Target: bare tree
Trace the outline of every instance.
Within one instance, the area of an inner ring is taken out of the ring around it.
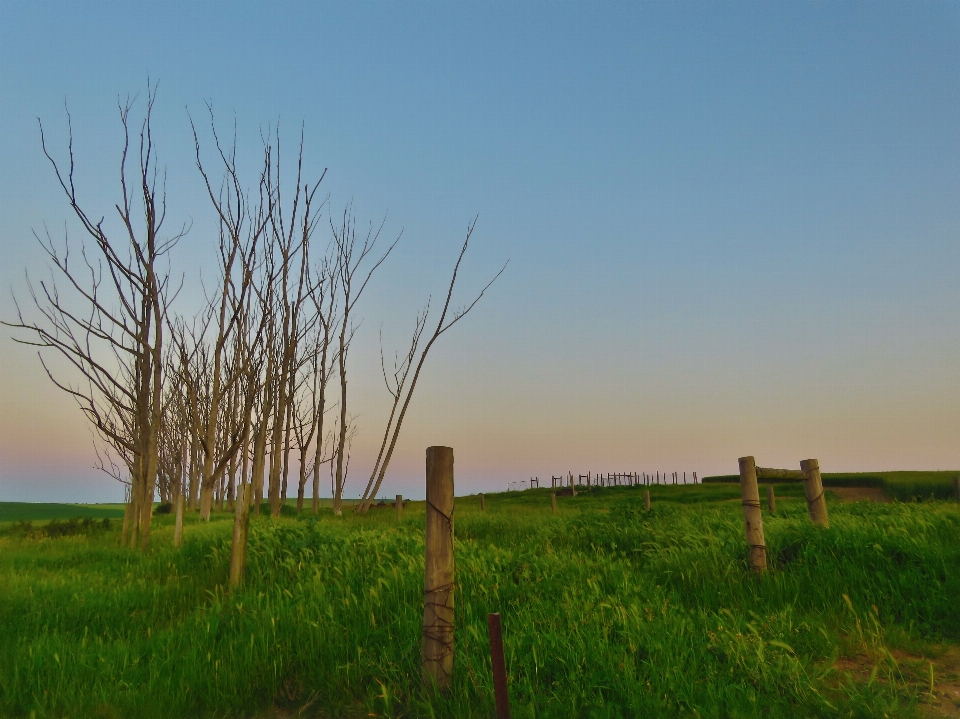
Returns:
[[[279,133],[276,137],[277,159],[266,175],[268,190],[274,202],[269,224],[274,246],[279,254],[279,290],[276,296],[280,322],[279,347],[276,351],[275,378],[276,401],[272,428],[269,496],[272,516],[279,517],[281,504],[281,459],[288,456],[292,402],[291,386],[299,360],[300,344],[313,325],[303,321],[301,311],[310,291],[309,244],[326,199],[317,204],[315,196],[326,170],[313,185],[302,184],[303,158],[303,134],[302,130],[296,168],[296,185],[288,218],[284,215],[282,190]]]
[[[462,319],[474,308],[489,287],[496,281],[506,268],[506,263],[470,303],[465,307],[454,312],[452,318],[448,320],[447,317],[460,265],[466,252],[477,221],[476,216],[468,227],[465,240],[453,270],[445,302],[436,327],[422,351],[399,414],[393,424],[395,411],[414,355],[417,349],[429,309],[429,302],[422,316],[418,316],[409,351],[406,357],[400,365],[395,365],[394,384],[393,389],[387,380],[387,385],[394,399],[393,407],[384,436],[384,445],[388,435],[392,434],[389,446],[385,454],[382,447],[366,490],[355,510],[359,513],[365,513],[369,508],[372,500],[378,492],[397,443],[402,423],[410,404],[415,388],[428,353],[438,338]],[[375,476],[376,480],[371,490],[370,484]]]
[[[115,206],[121,229],[116,234],[106,228],[105,217],[97,220],[82,207],[75,183],[72,125],[68,111],[69,161],[64,171],[47,149],[41,123],[41,146],[74,213],[93,247],[82,241],[79,264],[72,262],[68,237],[59,248],[47,232],[44,240],[35,234],[51,265],[51,280],[35,287],[27,275],[29,294],[40,315],[37,320],[28,320],[17,303],[17,321],[5,324],[28,333],[33,339],[16,341],[39,347],[40,360],[53,384],[74,397],[100,437],[124,459],[130,475],[129,525],[131,546],[138,540],[142,549],[147,548],[158,467],[158,444],[162,415],[164,372],[164,319],[172,297],[169,273],[160,267],[161,261],[187,231],[186,225],[167,239],[160,235],[166,215],[165,192],[157,187],[158,176],[151,121],[156,89],[148,86],[146,108],[139,132],[139,161],[135,172],[128,166],[131,152],[130,114],[136,99],[118,104],[124,142],[120,165],[120,201]],[[53,371],[45,359],[46,349],[66,360],[68,379]]]
[[[346,451],[349,423],[347,412],[347,381],[346,362],[353,331],[350,321],[352,312],[375,272],[386,259],[399,241],[399,236],[371,267],[357,287],[358,272],[366,259],[374,251],[386,219],[375,231],[371,223],[361,246],[357,247],[356,224],[350,205],[344,211],[340,228],[335,227],[331,218],[330,225],[336,247],[337,257],[336,264],[343,301],[337,357],[341,391],[339,435],[336,456],[336,471],[333,498],[333,508],[336,515],[342,515],[342,495],[344,486]]]
[[[335,261],[325,256],[318,268],[318,277],[311,295],[318,321],[317,336],[317,345],[313,354],[312,414],[311,418],[316,426],[316,436],[315,451],[312,465],[313,489],[312,512],[316,515],[319,511],[319,474],[321,464],[334,460],[334,453],[324,459],[323,447],[325,443],[332,447],[334,442],[326,442],[324,431],[324,420],[326,412],[326,393],[329,380],[333,372],[333,366],[338,358],[337,352],[330,351],[334,328],[337,322],[337,306],[339,272],[335,268]]]
[[[263,190],[269,178],[270,149],[264,152],[264,169],[260,179],[260,204],[252,208],[241,185],[236,165],[236,137],[228,153],[223,149],[214,123],[212,109],[208,106],[212,136],[224,169],[224,179],[219,192],[215,192],[201,158],[200,144],[196,129],[192,122],[196,165],[204,181],[208,196],[219,218],[219,258],[220,284],[217,294],[210,298],[195,347],[200,348],[208,328],[213,324],[216,334],[210,348],[211,355],[208,397],[204,413],[196,427],[203,458],[200,492],[200,518],[208,521],[213,504],[215,488],[222,474],[240,448],[255,397],[250,387],[245,387],[243,402],[244,411],[221,416],[221,405],[235,393],[234,385],[247,377],[242,365],[251,359],[238,354],[231,363],[227,354],[242,322],[248,296],[252,292],[253,266],[258,244],[272,217],[273,201],[270,193]],[[225,419],[229,421],[221,436],[227,440],[218,444],[218,426]],[[183,344],[180,349],[185,358],[189,354],[189,349]]]
[[[382,330],[380,340],[381,364],[384,382],[393,401],[390,413],[377,459],[361,499],[355,511],[366,512],[368,507],[364,506],[368,497],[372,500],[375,496],[375,491],[371,497],[371,490],[378,475],[378,471],[382,463],[398,407],[403,397],[403,392],[409,373],[412,368],[420,338],[425,327],[429,309],[429,301],[423,311],[417,315],[408,352],[402,359],[395,355],[391,377],[387,375],[383,351]]]

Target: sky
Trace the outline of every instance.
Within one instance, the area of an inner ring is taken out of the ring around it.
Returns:
[[[754,455],[759,465],[793,468],[815,456],[824,472],[960,468],[960,7],[954,2],[496,3],[0,2],[0,318],[14,320],[13,297],[26,299],[25,271],[41,279],[47,268],[33,232],[81,238],[39,143],[38,118],[54,155],[65,158],[69,107],[81,198],[93,215],[109,215],[117,198],[121,135],[116,104],[158,84],[154,124],[167,184],[169,224],[192,227],[170,260],[187,284],[176,309],[195,312],[216,229],[193,159],[189,117],[204,123],[209,102],[220,131],[237,133],[241,171],[256,172],[261,133],[278,127],[290,157],[303,128],[307,174],[319,178],[334,214],[352,202],[360,223],[385,221],[385,238],[403,237],[357,309],[363,320],[350,361],[350,410],[359,424],[345,496],[357,496],[373,463],[390,406],[379,370],[379,331],[388,350],[402,348],[420,306],[443,292],[469,221],[479,218],[458,286],[458,302],[468,301],[509,259],[509,266],[474,311],[431,350],[382,493],[423,497],[425,447],[453,446],[457,494],[504,490],[509,482],[570,472],[736,473],[738,456]],[[90,430],[75,403],[52,386],[33,351],[0,332],[0,501],[119,501],[122,486],[96,470]]]

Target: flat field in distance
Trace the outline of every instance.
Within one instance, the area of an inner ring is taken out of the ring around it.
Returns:
[[[15,521],[57,520],[83,517],[96,519],[105,518],[122,518],[124,513],[124,504],[76,504],[0,502],[0,523]]]
[[[476,496],[456,499],[456,653],[453,687],[448,696],[434,697],[420,688],[424,504],[411,501],[398,523],[394,508],[373,509],[366,517],[314,515],[252,518],[246,583],[238,592],[226,591],[232,515],[218,512],[207,525],[188,515],[183,548],[172,548],[172,516],[158,514],[147,553],[117,547],[120,523],[82,525],[73,535],[52,537],[8,523],[0,532],[0,716],[71,717],[489,717],[495,715],[485,615],[501,612],[513,717],[926,717],[960,715],[960,505],[951,501],[829,503],[831,527],[824,530],[810,524],[800,484],[777,484],[777,514],[763,510],[770,571],[758,578],[747,572],[742,513],[736,484],[651,487],[652,509],[644,512],[641,488],[609,488],[558,498],[559,514],[551,515],[549,489],[486,495],[487,511],[480,513]]]
[[[955,496],[954,480],[960,477],[960,469],[947,471],[901,471],[845,473],[822,473],[822,482],[825,487],[870,488],[882,489],[888,497],[903,502],[928,499],[948,499]],[[703,477],[703,482],[709,485],[739,483],[739,474]],[[771,482],[779,483],[784,480],[764,480],[763,483]]]

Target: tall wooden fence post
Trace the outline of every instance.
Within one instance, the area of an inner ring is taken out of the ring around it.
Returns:
[[[485,497],[483,493],[480,493],[479,496],[480,511],[485,511]]]
[[[826,502],[823,489],[818,459],[807,459],[800,462],[801,469],[804,473],[804,489],[810,518],[816,524],[823,527],[829,527],[829,521]]]
[[[242,582],[245,569],[250,507],[249,496],[251,489],[251,483],[242,484],[239,500],[235,504],[235,520],[231,555],[229,585],[232,588],[239,587]]]
[[[422,677],[424,683],[446,692],[451,682],[454,654],[454,457],[452,447],[433,446],[426,449],[426,505],[425,560]]]
[[[494,688],[497,719],[510,719],[510,712],[508,688],[502,636],[501,618],[499,613],[489,613],[488,618],[488,627]]]
[[[740,481],[745,528],[748,547],[748,560],[751,570],[758,574],[766,570],[766,552],[759,495],[755,459],[751,456],[739,458]]]
[[[396,495],[396,501],[397,519],[399,522],[402,518],[403,504],[403,500],[402,495]]]
[[[557,505],[556,492],[551,493],[551,502],[552,514],[556,515],[557,511]]]
[[[766,489],[768,509],[772,515],[776,513],[776,504],[775,493],[773,485],[767,485]]]
[[[649,490],[644,490],[644,504],[645,510],[650,510],[650,494]]]

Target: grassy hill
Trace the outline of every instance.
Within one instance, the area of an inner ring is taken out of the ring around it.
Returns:
[[[904,471],[849,473],[822,473],[823,486],[828,487],[874,487],[883,488],[891,497],[903,502],[933,498],[938,499],[951,499],[954,495],[954,479],[960,477],[960,469],[947,471]],[[701,478],[704,484],[720,484],[739,483],[739,475],[719,475]],[[760,483],[791,484],[793,480],[765,480]]]
[[[715,483],[651,488],[652,510],[643,511],[642,488],[610,488],[559,498],[557,516],[550,513],[549,489],[486,495],[485,513],[475,495],[456,499],[456,656],[452,692],[439,698],[420,686],[420,651],[423,611],[424,502],[410,502],[399,522],[393,509],[336,518],[328,508],[315,515],[252,518],[247,579],[238,591],[226,591],[232,516],[224,511],[205,524],[189,514],[182,549],[172,547],[172,516],[157,515],[148,553],[118,547],[118,522],[103,531],[54,538],[8,530],[0,539],[0,716],[83,717],[442,717],[477,719],[494,715],[486,614],[501,612],[514,718],[611,717],[881,717],[915,719],[951,686],[950,673],[960,657],[960,506],[951,502],[843,504],[830,500],[830,529],[812,526],[798,485],[778,487],[778,512],[764,514],[770,572],[755,578],[747,569],[738,486]]]

